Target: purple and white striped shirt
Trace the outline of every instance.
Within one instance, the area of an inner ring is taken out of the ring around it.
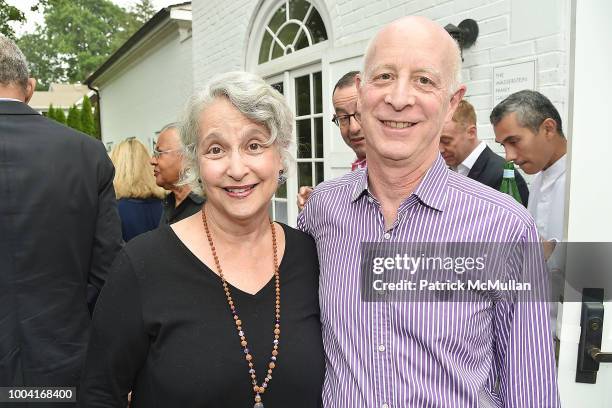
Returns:
[[[547,302],[363,302],[360,293],[360,242],[539,242],[535,224],[526,210],[511,198],[475,181],[448,170],[442,158],[438,157],[414,192],[400,204],[396,221],[388,231],[378,201],[368,190],[367,167],[318,185],[298,219],[298,227],[315,238],[321,267],[320,286],[321,317],[326,358],[326,376],[323,393],[324,408],[491,407],[559,407],[552,339],[549,324],[549,311]],[[546,271],[537,260],[526,256],[521,267],[532,267],[546,280]]]

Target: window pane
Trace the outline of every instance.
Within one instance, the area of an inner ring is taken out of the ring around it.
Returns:
[[[301,30],[298,39],[295,46],[295,49],[298,50],[308,47],[310,45],[308,41],[308,39],[304,31],[305,30]]]
[[[318,12],[314,9],[313,9],[306,23],[307,27],[308,27],[311,34],[312,39],[315,44],[322,41],[327,40],[327,35],[324,24]]]
[[[289,44],[292,44],[295,39],[297,33],[300,27],[296,24],[289,24],[283,28],[278,34],[278,37],[280,40],[285,46]]]
[[[283,184],[279,186],[276,192],[275,197],[283,198],[287,198],[287,185],[288,184],[284,183]]]
[[[305,163],[298,163],[298,186],[313,186],[312,179],[312,163],[307,162]]]
[[[272,36],[266,31],[263,38],[260,50],[259,57],[259,62],[260,64],[268,61],[269,51],[272,40]]]
[[[313,81],[314,103],[314,113],[322,113],[322,81],[321,72],[317,72],[313,74]]]
[[[316,151],[315,158],[323,158],[323,118],[314,118],[315,126],[315,153]]]
[[[280,47],[277,42],[275,42],[272,54],[272,58],[270,59],[275,59],[280,57],[284,55],[284,51],[283,48]]]
[[[311,130],[311,120],[309,119],[296,120],[297,147],[298,158],[312,158]]]
[[[275,220],[287,224],[288,222],[287,207],[287,203],[285,202],[276,202],[274,203],[275,207],[275,216],[276,214]]]
[[[290,16],[291,19],[296,19],[302,21],[304,18],[310,5],[310,3],[304,0],[291,0],[289,4]]]
[[[273,208],[274,202],[272,199],[271,205],[269,207],[269,217],[274,220],[275,218],[274,219]]]
[[[297,116],[301,116],[310,114],[310,85],[309,75],[304,75],[306,76],[299,77],[295,79],[296,106]]]
[[[276,33],[278,29],[286,20],[286,4],[283,4],[277,11],[272,18],[268,26],[272,31],[272,32]]]
[[[284,95],[284,89],[283,82],[278,82],[270,85],[280,93]]]
[[[315,164],[315,174],[316,184],[317,184],[321,183],[324,179],[323,163],[322,162],[318,162],[316,163]]]

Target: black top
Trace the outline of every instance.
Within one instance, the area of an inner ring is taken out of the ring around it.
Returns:
[[[252,408],[255,402],[248,367],[219,277],[196,257],[179,239],[170,227],[164,226],[131,240],[119,255],[96,307],[88,353],[79,394],[79,405],[85,407],[125,407],[127,393],[133,389],[133,408],[177,407],[220,408]],[[324,363],[318,304],[318,261],[314,241],[310,236],[282,224],[286,237],[286,249],[280,265],[281,305],[281,331],[277,364],[268,389],[262,396],[265,408],[320,408]],[[253,356],[259,382],[266,374],[273,343],[275,289],[274,278],[254,296],[230,287]]]
[[[162,201],[157,198],[138,199],[134,198],[122,198],[118,200],[118,209],[121,220],[122,232],[123,239],[126,243],[136,236],[148,231],[152,230],[158,227],[161,219],[162,211]]]
[[[0,100],[0,386],[77,386],[85,353],[91,320],[88,303],[96,298],[122,245],[120,223],[113,184],[114,168],[103,145],[100,141],[44,117],[22,102]],[[48,404],[33,403],[42,408]],[[23,408],[30,404],[19,403]]]
[[[192,192],[180,203],[178,207],[175,206],[176,200],[174,193],[170,192],[163,201],[163,213],[160,221],[160,225],[169,225],[188,217],[198,212],[201,208],[206,199]]]
[[[479,156],[475,162],[467,176],[499,191],[503,176],[503,167],[506,162],[504,158],[495,153],[487,146]],[[529,195],[529,190],[525,181],[519,172],[515,170],[515,176],[520,195],[522,200],[522,204],[527,207]]]

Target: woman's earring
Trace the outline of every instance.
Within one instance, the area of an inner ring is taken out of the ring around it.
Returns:
[[[280,172],[279,170],[278,183],[280,185],[284,184],[287,180],[287,176],[285,175],[283,170],[281,170]]]

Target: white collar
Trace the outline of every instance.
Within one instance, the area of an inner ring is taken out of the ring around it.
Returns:
[[[482,152],[486,149],[487,145],[484,141],[480,141],[480,142],[468,156],[460,165],[460,166],[464,166],[468,171],[469,172]]]
[[[565,154],[555,162],[549,167],[541,172],[542,180],[542,186],[544,187],[553,183],[561,176],[565,173],[566,169],[566,159],[567,155]]]
[[[0,97],[0,101],[12,101],[19,102],[23,103],[23,101],[17,99],[11,98],[6,98]]]

